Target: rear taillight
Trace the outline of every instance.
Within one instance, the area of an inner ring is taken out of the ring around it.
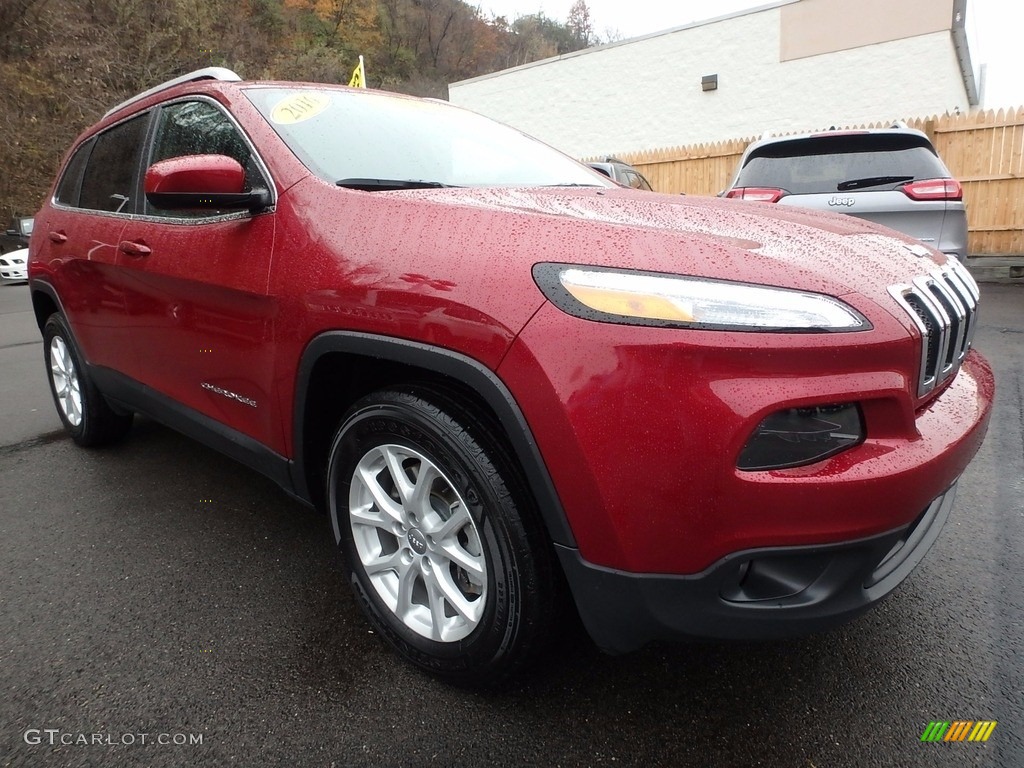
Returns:
[[[900,189],[910,198],[916,200],[963,200],[962,186],[957,180],[948,178],[938,178],[940,179],[920,180],[904,184]]]
[[[787,194],[786,190],[774,188],[750,187],[748,188],[735,188],[727,192],[725,197],[733,199],[741,199],[751,201],[774,203],[778,202],[781,198]]]

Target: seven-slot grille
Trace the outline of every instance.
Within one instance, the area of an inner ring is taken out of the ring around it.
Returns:
[[[909,284],[892,286],[889,291],[896,301],[906,310],[921,333],[922,343],[918,392],[919,397],[926,395],[956,372],[970,348],[974,336],[976,316],[980,294],[977,285],[965,267],[953,258],[949,258],[946,265],[914,280]]]

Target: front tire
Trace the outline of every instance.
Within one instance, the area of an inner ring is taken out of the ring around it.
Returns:
[[[536,658],[550,635],[561,584],[551,548],[524,484],[502,447],[501,438],[486,419],[437,389],[381,390],[357,402],[342,421],[329,454],[327,498],[331,522],[356,595],[373,625],[406,660],[437,676],[460,684],[494,686]]]
[[[58,414],[66,430],[77,444],[84,447],[104,445],[118,441],[125,436],[132,424],[132,414],[117,413],[111,408],[90,377],[63,315],[56,313],[49,317],[43,328],[44,349],[50,387]]]

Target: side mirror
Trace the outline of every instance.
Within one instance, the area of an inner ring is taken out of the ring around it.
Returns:
[[[270,195],[268,190],[245,191],[245,172],[240,163],[232,158],[224,155],[194,155],[167,159],[154,164],[145,172],[144,189],[147,198],[154,207],[165,209],[237,210],[246,209],[254,212],[267,208],[270,203]]]

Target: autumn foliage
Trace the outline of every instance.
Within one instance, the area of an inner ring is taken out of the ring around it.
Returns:
[[[366,58],[368,87],[446,98],[448,83],[580,49],[596,43],[585,0],[577,0],[565,24],[538,13],[513,19],[487,17],[477,8],[459,0],[147,0],[0,0],[0,217],[33,212],[47,192],[62,155],[76,135],[111,106],[133,94],[178,75],[207,65],[227,66],[250,80],[267,78],[347,83],[360,53]]]

